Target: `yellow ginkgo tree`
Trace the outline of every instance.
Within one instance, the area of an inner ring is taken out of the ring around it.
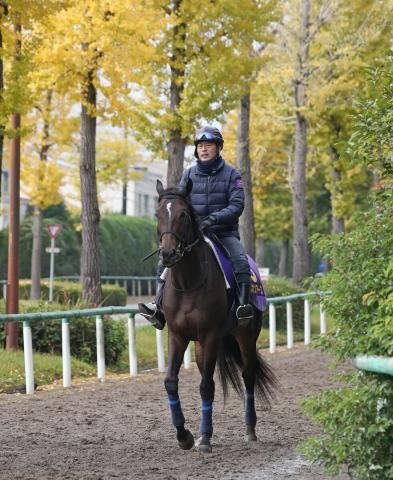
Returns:
[[[143,173],[135,168],[143,164],[143,155],[140,146],[132,139],[127,134],[126,130],[121,134],[114,134],[100,138],[97,145],[97,179],[99,183],[105,185],[116,185],[116,188],[121,188],[122,192],[122,206],[121,213],[127,215],[127,204],[128,184],[131,180],[135,180],[143,178]]]
[[[59,165],[58,161],[62,154],[66,153],[76,127],[75,119],[66,117],[67,104],[64,98],[60,98],[49,88],[41,92],[37,92],[35,105],[30,114],[25,117],[26,134],[22,143],[22,161],[21,170],[22,190],[29,200],[29,204],[33,207],[33,240],[31,264],[31,276],[32,282],[31,299],[40,299],[40,287],[42,248],[43,211],[50,206],[58,204],[63,200],[60,190],[64,182],[64,171]]]
[[[41,76],[49,76],[53,81],[57,91],[68,95],[71,103],[79,104],[81,109],[80,138],[80,171],[82,239],[81,258],[81,277],[84,301],[97,306],[101,301],[101,289],[98,244],[100,213],[98,204],[96,170],[96,131],[98,118],[110,120],[114,126],[123,125],[130,117],[130,105],[133,93],[138,94],[137,85],[141,78],[141,68],[152,59],[154,42],[160,25],[156,11],[149,7],[150,3],[142,0],[86,0],[82,2],[70,0],[67,7],[54,14],[45,24],[40,25],[40,46],[34,58],[38,68],[37,83]]]

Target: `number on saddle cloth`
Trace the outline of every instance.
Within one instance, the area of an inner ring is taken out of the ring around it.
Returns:
[[[227,289],[232,291],[234,296],[236,289],[236,283],[232,265],[229,259],[223,251],[222,246],[213,240],[205,236],[205,241],[208,243],[212,250],[224,276]],[[267,309],[267,300],[258,268],[254,260],[247,254],[247,257],[251,272],[251,302],[256,309],[263,311]]]

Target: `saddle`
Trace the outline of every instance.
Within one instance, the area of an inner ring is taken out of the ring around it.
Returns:
[[[213,252],[224,277],[228,294],[235,299],[236,293],[236,281],[231,262],[228,257],[228,253],[217,237],[211,238],[204,236],[205,241],[209,245]],[[250,300],[252,305],[259,311],[265,311],[267,307],[267,299],[257,265],[250,255],[247,255],[248,262],[250,267],[251,275],[251,293]]]

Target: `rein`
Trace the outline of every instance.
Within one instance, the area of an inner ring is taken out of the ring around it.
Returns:
[[[204,254],[204,262],[203,260],[204,268],[203,267],[204,274],[202,278],[202,279],[196,286],[186,289],[179,288],[175,286],[172,276],[171,277],[171,283],[174,290],[180,293],[188,293],[196,290],[203,286],[206,282],[208,275],[208,264],[206,256],[206,252],[207,251],[203,250]]]

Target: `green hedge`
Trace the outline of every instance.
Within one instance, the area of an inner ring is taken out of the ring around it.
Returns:
[[[155,275],[157,260],[157,255],[142,263],[143,257],[157,248],[158,243],[155,222],[151,220],[143,218],[126,216],[119,214],[111,214],[104,216],[100,224],[100,263],[102,275],[147,276]]]
[[[70,332],[71,354],[80,359],[92,363],[96,363],[96,326],[95,317],[83,317],[81,318],[70,319]],[[35,320],[31,322],[34,351],[43,353],[61,354],[61,320]],[[126,327],[124,320],[111,320],[110,317],[104,317],[104,335],[105,355],[106,363],[113,364],[118,361],[127,345]],[[20,313],[26,313],[70,310],[69,306],[59,303],[49,303],[41,301],[28,301],[20,300]],[[0,342],[4,343],[4,325],[0,323]],[[19,343],[22,348],[23,345],[23,332],[21,327],[19,333]],[[0,310],[3,314],[5,311],[4,301],[0,301]],[[75,310],[83,307],[80,305],[74,305]]]
[[[142,263],[143,257],[157,248],[158,244],[155,221],[144,218],[133,217],[117,214],[108,214],[101,219],[100,226],[100,239],[99,250],[101,275],[148,276],[154,275],[156,270],[157,256]],[[81,237],[76,224],[71,219],[57,218],[45,218],[42,233],[43,247],[41,277],[49,277],[49,269],[50,255],[44,251],[50,244],[50,238],[47,232],[46,225],[52,223],[62,224],[62,230],[56,239],[56,247],[60,247],[60,253],[55,256],[55,276],[80,275],[80,253]],[[32,230],[32,216],[26,218],[21,225],[20,234],[20,277],[25,278],[31,278]],[[0,233],[0,270],[1,278],[5,278],[7,270],[8,242],[8,229],[3,229]]]
[[[53,299],[55,303],[70,305],[75,305],[81,302],[81,284],[77,282],[65,281],[55,281],[53,291]],[[127,291],[122,287],[116,285],[102,284],[102,306],[125,306],[127,299]],[[30,298],[31,280],[20,280],[20,298],[26,300]],[[49,281],[41,281],[41,296],[42,300],[48,300],[49,296]]]
[[[41,273],[42,277],[49,277],[50,265],[50,255],[45,252],[45,248],[50,246],[50,238],[47,232],[46,225],[53,223],[60,223],[63,227],[61,232],[56,240],[56,247],[60,247],[60,253],[55,256],[55,269],[56,275],[75,275],[79,274],[80,249],[80,234],[75,230],[74,225],[55,218],[46,218],[44,221],[44,227],[42,231],[42,264]],[[28,279],[31,275],[32,234],[32,217],[27,217],[22,223],[20,229],[20,276]],[[8,245],[8,229],[0,230],[0,270],[4,279],[7,271]]]
[[[263,282],[267,297],[277,297],[290,295],[305,292],[305,290],[296,286],[288,279],[272,275],[270,275],[267,280]],[[304,299],[300,299],[292,302],[293,314],[293,325],[295,329],[303,328],[304,322]],[[277,329],[286,329],[286,302],[282,303],[276,304],[276,325]]]

